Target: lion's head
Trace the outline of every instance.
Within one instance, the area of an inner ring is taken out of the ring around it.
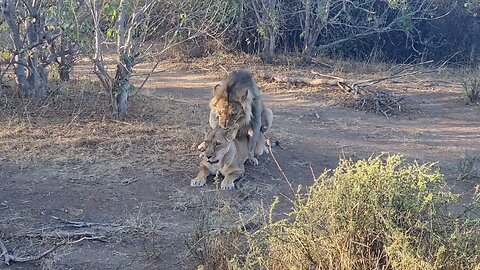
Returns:
[[[226,128],[222,128],[218,127],[209,131],[205,137],[205,147],[204,156],[209,162],[213,164],[218,162],[223,159],[224,155],[229,151],[232,144],[236,136],[238,129],[238,124],[234,124],[232,127]]]

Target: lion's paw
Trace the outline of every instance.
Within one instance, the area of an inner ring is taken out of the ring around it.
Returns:
[[[191,180],[190,185],[190,186],[195,187],[201,187],[205,185],[206,183],[206,181],[202,179],[199,179],[195,178]]]
[[[249,164],[254,165],[252,166],[257,166],[259,164],[258,160],[254,157],[249,157],[248,160]]]
[[[222,181],[221,185],[221,189],[224,190],[231,190],[235,189],[235,187],[234,182],[228,182]]]

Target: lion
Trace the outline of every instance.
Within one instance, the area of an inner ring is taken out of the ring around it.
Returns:
[[[273,113],[271,109],[264,107],[261,117],[260,139],[257,142],[254,153],[254,157],[258,157],[265,153],[269,154],[269,151],[265,144],[266,139],[264,133],[271,127],[273,120]],[[226,122],[226,126],[231,126],[238,122],[240,122],[243,120],[239,120],[245,115],[243,109],[239,103],[235,102],[229,105],[232,112],[229,119],[225,120]],[[210,123],[211,128],[214,129],[219,126],[216,121],[216,117],[212,117],[213,114],[211,114]],[[205,142],[203,142],[198,145],[197,149],[201,151],[200,157],[202,157],[206,148]],[[253,129],[249,128],[247,132],[248,136],[253,137]]]
[[[213,96],[210,102],[210,113],[209,122],[212,128],[220,127],[225,128],[235,123],[239,123],[239,131],[237,136],[249,135],[248,140],[248,159],[251,164],[258,165],[258,161],[255,157],[255,151],[258,141],[261,136],[262,116],[264,109],[263,99],[261,93],[252,76],[247,70],[238,70],[233,72],[224,80],[219,84],[214,87]]]
[[[238,132],[240,128],[238,124],[233,124],[231,127],[225,128],[217,127],[209,131],[205,137],[205,149],[199,168],[199,174],[189,183],[193,187],[200,187],[205,185],[209,175],[215,175],[220,174],[225,177],[221,183],[221,189],[226,190],[230,190],[235,188],[235,181],[239,180],[245,174],[245,163],[247,160],[249,155],[248,150],[248,138],[246,135],[242,136],[238,136]],[[263,141],[263,147],[265,144],[265,137],[260,136],[260,141]]]

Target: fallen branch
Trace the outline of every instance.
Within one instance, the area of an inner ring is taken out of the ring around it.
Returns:
[[[76,228],[97,227],[95,226],[102,227],[116,227],[120,226],[120,224],[112,223],[99,223],[91,222],[75,221],[71,221],[67,220],[54,216],[52,216],[53,219],[58,220],[63,223],[65,223],[66,224],[52,226],[38,229],[28,232],[22,236],[45,234],[44,232],[52,230],[68,228]]]
[[[29,262],[38,260],[46,256],[51,253],[57,249],[61,246],[66,245],[78,243],[85,240],[97,240],[87,237],[83,237],[77,240],[71,241],[64,240],[55,244],[54,246],[47,250],[35,256],[23,257],[12,255],[8,253],[8,250],[0,238],[0,248],[2,252],[1,254],[4,258],[4,262],[8,265],[12,262]]]
[[[7,249],[6,247],[0,239],[0,247],[2,251],[2,255],[4,256],[4,260],[7,265],[10,265],[11,262],[26,262],[35,261],[40,259],[46,256],[57,249],[61,246],[66,244],[67,242],[65,240],[56,244],[51,248],[40,254],[35,256],[25,257],[21,257],[9,254]]]
[[[315,86],[324,85],[337,86],[339,82],[345,83],[345,80],[341,78],[325,79],[311,79],[303,77],[297,77],[299,76],[292,77],[276,75],[268,74],[264,74],[263,79],[273,82],[287,83],[296,85],[300,85]]]
[[[73,239],[87,237],[91,240],[95,240],[102,241],[107,237],[104,235],[97,235],[96,233],[90,232],[74,232],[60,231],[56,231],[54,232],[50,232],[46,233],[42,232],[34,233],[28,233],[20,236],[32,238],[52,238],[69,239]]]
[[[312,73],[327,78],[325,79],[310,79],[302,77],[292,77],[284,76],[264,75],[263,78],[272,81],[300,85],[317,86],[321,85],[338,86],[344,93],[343,99],[348,106],[358,110],[369,111],[384,115],[387,118],[396,112],[401,112],[403,106],[402,102],[404,98],[396,98],[387,92],[379,90],[371,90],[364,87],[369,86],[392,78],[396,78],[416,74],[419,72],[412,72],[375,79],[355,82],[349,82],[342,78],[334,76],[322,74],[312,71]]]
[[[60,240],[59,242],[55,243],[53,247],[35,256],[23,257],[10,254],[0,238],[0,257],[4,256],[4,261],[8,266],[12,262],[27,262],[39,260],[59,248],[60,246],[74,244],[85,240],[98,241],[105,241],[106,236],[102,234],[98,234],[94,232],[84,231],[76,232],[70,231],[56,230],[63,228],[76,229],[88,227],[117,227],[121,224],[109,223],[99,223],[93,222],[73,221],[67,220],[53,216],[51,217],[65,224],[43,228],[31,231],[22,235],[18,235],[15,237],[43,238],[47,238]]]
[[[2,250],[2,255],[3,255],[5,259],[5,263],[10,266],[10,262],[26,262],[35,261],[40,259],[46,256],[57,249],[61,246],[68,244],[71,244],[80,242],[84,240],[87,240],[87,238],[81,238],[81,239],[70,242],[64,240],[56,244],[51,248],[42,253],[39,254],[35,256],[25,257],[21,257],[9,254],[7,249],[1,240],[0,241],[0,246]]]
[[[312,74],[323,77],[323,78],[312,79],[299,76],[286,76],[267,74],[263,74],[263,79],[273,82],[287,83],[297,85],[318,86],[322,85],[333,86],[338,86],[345,94],[343,100],[353,108],[365,111],[371,111],[383,115],[387,118],[396,112],[401,112],[403,108],[404,97],[397,98],[385,91],[367,89],[366,87],[374,85],[381,82],[419,74],[425,74],[439,71],[444,64],[434,69],[424,70],[411,70],[416,67],[432,63],[432,60],[414,65],[407,65],[391,73],[390,75],[379,78],[355,81],[351,81],[340,77],[319,73],[312,70]]]
[[[116,227],[120,226],[120,224],[112,223],[99,223],[91,222],[75,221],[71,221],[67,220],[54,216],[52,216],[52,218],[60,221],[63,223],[65,223],[71,227],[79,228],[96,226],[107,227]]]

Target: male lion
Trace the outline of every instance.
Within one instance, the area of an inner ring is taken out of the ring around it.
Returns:
[[[198,175],[193,179],[191,181],[190,185],[195,187],[204,186],[209,175],[214,175],[218,173],[222,174],[225,177],[221,183],[221,189],[225,189],[229,190],[234,189],[235,185],[234,182],[239,179],[244,175],[245,171],[244,163],[248,158],[248,139],[246,135],[240,137],[237,135],[239,128],[239,124],[234,124],[230,127],[226,128],[217,127],[208,132],[205,138],[205,149],[204,154],[200,163]],[[261,135],[259,141],[263,141],[262,144],[265,149],[265,137]]]
[[[224,80],[219,84],[214,87],[213,96],[210,102],[210,108],[211,108],[209,120],[210,125],[214,128],[219,126],[223,128],[228,127],[235,123],[239,124],[238,136],[244,136],[248,133],[248,159],[251,164],[258,165],[258,161],[254,156],[258,141],[261,136],[262,114],[264,107],[262,96],[251,74],[245,70],[238,70],[233,72]]]
[[[261,125],[260,132],[261,132],[259,140],[257,142],[254,152],[255,157],[261,156],[264,152],[268,154],[269,152],[268,148],[265,145],[266,139],[264,133],[271,127],[273,120],[273,112],[268,108],[264,107],[261,117]],[[244,113],[243,109],[239,103],[235,102],[229,105],[232,112],[230,118],[225,120],[226,122],[226,126],[233,126],[235,123],[243,121],[239,119],[244,118]],[[212,129],[219,127],[215,115],[211,113],[209,121]],[[202,157],[206,148],[205,142],[203,142],[198,145],[197,149],[201,151],[200,157]],[[253,137],[254,132],[252,128],[247,131],[248,137]],[[245,134],[241,135],[245,137]]]

